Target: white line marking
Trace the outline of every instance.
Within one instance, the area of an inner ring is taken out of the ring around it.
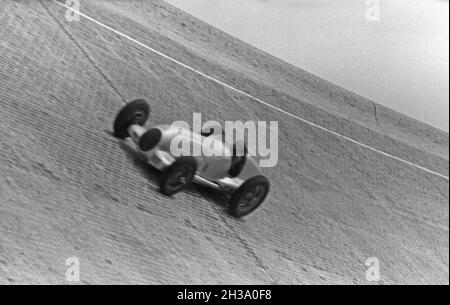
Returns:
[[[142,43],[133,38],[110,27],[63,3],[53,0],[57,4],[66,8],[76,13],[90,21],[106,29],[111,31],[120,36],[162,57],[187,69],[222,86],[238,93],[266,106],[289,116],[302,122],[326,132],[348,141],[352,143],[372,151],[410,166],[414,167],[430,174],[435,175],[449,181],[449,177],[424,167],[414,163],[395,156],[365,144],[322,126],[307,120],[262,100],[219,80],[204,73],[177,60],[165,54]]]

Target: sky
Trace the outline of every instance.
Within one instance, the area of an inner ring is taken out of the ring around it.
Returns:
[[[388,107],[448,132],[449,126],[449,0],[165,0],[170,3],[244,41],[301,68]],[[377,14],[377,1],[379,9]]]

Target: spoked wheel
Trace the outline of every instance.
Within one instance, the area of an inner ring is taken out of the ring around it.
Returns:
[[[134,100],[123,107],[119,113],[118,113],[114,122],[114,133],[116,137],[123,139],[129,136],[128,131],[129,126],[134,124],[142,126],[145,124],[148,118],[150,110],[148,103],[144,100]]]
[[[161,192],[166,195],[170,196],[175,194],[181,191],[187,186],[191,184],[197,169],[197,165],[196,160],[192,157],[182,157],[176,160],[173,164],[164,170],[161,181]]]
[[[243,184],[239,188],[232,196],[230,201],[229,212],[233,216],[239,218],[243,217],[251,213],[259,207],[263,202],[267,196],[270,188],[270,184],[267,178],[261,175],[249,179]]]

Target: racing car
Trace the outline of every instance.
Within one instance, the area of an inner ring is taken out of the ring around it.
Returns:
[[[226,143],[223,130],[220,134],[212,128],[201,130],[201,134],[196,133],[190,129],[170,124],[164,124],[147,127],[147,123],[150,113],[150,107],[147,101],[139,99],[127,103],[118,113],[113,123],[114,135],[120,139],[131,138],[137,151],[147,163],[161,172],[160,190],[164,195],[171,196],[183,190],[192,183],[203,185],[224,192],[228,199],[228,213],[234,217],[240,218],[252,213],[261,205],[268,195],[270,187],[269,181],[263,174],[256,160],[249,155],[244,145],[244,153],[237,153],[237,143]],[[185,141],[200,149],[204,153],[193,156],[192,150],[174,154],[171,144],[175,139]],[[211,146],[215,151],[220,150],[226,153],[220,154],[211,153]]]

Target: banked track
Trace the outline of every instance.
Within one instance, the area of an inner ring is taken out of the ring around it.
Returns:
[[[65,283],[65,258],[76,256],[81,260],[82,283],[366,283],[364,263],[368,257],[378,257],[382,268],[382,281],[386,283],[448,283],[448,180],[381,156],[253,101],[249,97],[227,89],[83,19],[78,22],[66,22],[65,9],[50,1],[3,1],[0,7],[0,92],[2,133],[0,151],[0,165],[2,173],[0,208],[0,283]],[[213,77],[262,99],[278,108],[448,177],[448,135],[378,105],[378,116],[374,116],[373,103],[275,59],[189,16],[161,1],[82,1],[82,12]],[[241,221],[230,218],[224,210],[224,198],[213,192],[196,187],[173,198],[166,198],[157,192],[158,174],[144,166],[128,147],[110,136],[111,120],[124,101],[145,96],[152,104],[153,122],[192,121],[192,112],[201,112],[205,120],[278,120],[280,124],[280,160],[278,166],[264,171],[273,183],[273,193],[261,210]]]

